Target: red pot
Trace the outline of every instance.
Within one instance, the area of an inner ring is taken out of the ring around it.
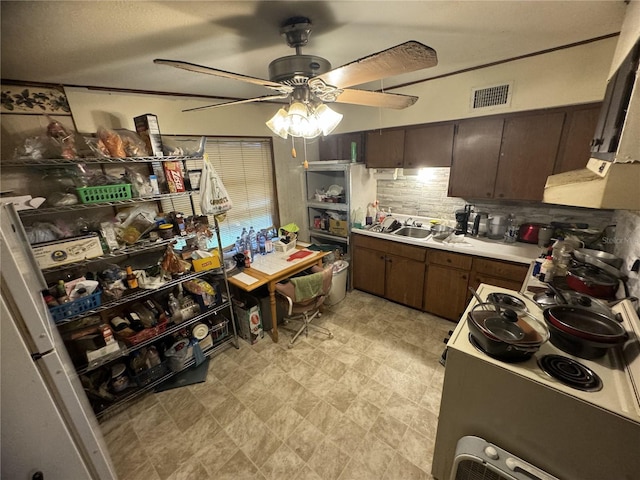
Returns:
[[[614,299],[619,285],[618,279],[594,267],[581,266],[569,269],[566,279],[567,285],[573,290],[593,297],[607,299]]]

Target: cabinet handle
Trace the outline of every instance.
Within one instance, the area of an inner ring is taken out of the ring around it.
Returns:
[[[497,195],[501,198],[505,196],[503,195],[505,194],[501,193]]]
[[[447,263],[451,263],[452,261],[452,260],[448,258],[446,259]]]
[[[487,197],[491,197],[491,192],[487,192],[486,195]]]
[[[467,278],[467,276],[466,275],[462,275],[461,278],[462,279],[466,280]]]

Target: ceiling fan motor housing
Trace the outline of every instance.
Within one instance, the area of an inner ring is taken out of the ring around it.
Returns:
[[[293,86],[305,83],[309,79],[321,74],[328,72],[331,68],[331,63],[322,57],[311,55],[292,55],[275,59],[268,65],[269,77],[271,81]]]

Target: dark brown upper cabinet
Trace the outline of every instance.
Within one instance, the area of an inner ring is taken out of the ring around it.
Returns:
[[[565,113],[561,111],[553,113],[541,113],[512,117],[505,119],[500,157],[494,191],[494,198],[501,199],[536,200],[542,200],[544,188],[547,178],[553,171],[565,117]]]
[[[319,160],[351,160],[351,153],[352,143],[355,143],[356,153],[356,161],[362,163],[364,160],[364,132],[349,132],[351,133],[336,134],[325,137],[321,137],[319,141]]]
[[[557,158],[553,173],[555,174],[585,168],[590,157],[590,146],[596,127],[600,113],[602,103],[595,103],[583,106],[580,106],[568,111],[563,130]]]
[[[444,124],[425,125],[417,127],[409,127],[405,129],[404,149],[403,168],[409,168],[436,167],[450,167],[452,160],[453,144],[455,125],[452,121]]]
[[[504,122],[502,117],[485,117],[460,121],[457,125],[453,149],[453,158],[450,175],[448,195],[457,197],[470,198],[493,198],[494,189],[500,153]]]
[[[378,130],[367,132],[366,137],[366,151],[365,160],[367,168],[403,168],[405,129],[390,129],[388,130]]]

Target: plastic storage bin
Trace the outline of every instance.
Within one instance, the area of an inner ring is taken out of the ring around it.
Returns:
[[[331,290],[325,302],[329,305],[334,305],[341,301],[345,298],[349,263],[345,261],[341,260],[333,263],[333,274]]]
[[[119,184],[117,185],[110,185],[89,187],[77,188],[78,197],[83,204],[117,201],[124,200],[132,198],[131,189],[131,184]]]
[[[92,309],[99,307],[101,304],[101,291],[96,291],[96,292],[88,296],[80,298],[74,301],[62,304],[62,305],[50,307],[50,312],[55,323],[60,323],[71,317],[75,316]]]

